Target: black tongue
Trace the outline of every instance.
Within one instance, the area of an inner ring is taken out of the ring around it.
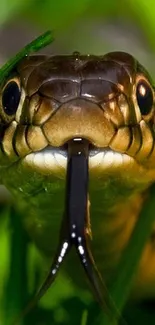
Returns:
[[[98,301],[104,309],[109,313],[110,302],[107,293],[107,289],[103,283],[101,276],[97,268],[91,251],[89,243],[91,229],[90,231],[89,209],[88,190],[89,173],[88,172],[88,165],[89,143],[83,140],[77,140],[75,144],[75,141],[69,144],[69,155],[67,172],[66,211],[66,217],[68,218],[69,226],[69,233],[70,241],[71,245],[75,245],[77,253],[80,259],[81,263],[85,270],[87,276],[89,280],[94,293]]]
[[[89,144],[87,140],[76,139],[78,140],[73,140],[68,143],[68,158],[66,182],[66,192],[65,209],[60,234],[59,245],[48,275],[36,296],[30,303],[25,310],[23,314],[26,314],[45,293],[50,286],[54,281],[57,275],[59,269],[65,257],[73,245],[75,246],[76,250],[90,283],[94,293],[98,301],[106,312],[110,313],[111,309],[107,290],[98,271],[92,255],[89,243],[90,226],[89,217],[88,194],[88,162]]]
[[[68,161],[67,165],[66,186],[66,191],[65,206],[63,218],[61,228],[59,240],[59,245],[52,264],[48,275],[36,296],[35,302],[42,297],[50,286],[54,281],[57,275],[59,269],[65,257],[74,244],[80,257],[81,262],[86,268],[85,259],[85,248],[86,244],[84,239],[85,237],[86,224],[87,206],[88,180],[88,152],[89,142],[79,139],[79,141],[73,140],[68,143]],[[82,250],[84,250],[84,254],[82,254]]]
[[[88,196],[88,155],[89,143],[83,140],[75,141],[75,140],[69,143],[68,152],[67,180],[66,195],[66,209],[65,213],[69,223],[69,229],[70,239],[74,245],[79,239],[80,244],[80,236],[84,236],[86,225],[87,208]]]
[[[89,144],[87,140],[76,139],[78,140],[73,140],[68,143],[68,158],[66,182],[66,195],[64,216],[63,217],[60,235],[59,245],[48,275],[45,281],[37,294],[36,299],[40,299],[44,295],[46,291],[53,282],[62,263],[65,257],[73,245],[74,245],[83,267],[89,280],[94,293],[98,301],[105,310],[109,312],[109,303],[107,290],[98,271],[91,252],[89,242],[89,231],[90,227],[89,218],[88,195],[88,164]]]

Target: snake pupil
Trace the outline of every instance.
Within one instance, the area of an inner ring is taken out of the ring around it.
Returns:
[[[12,115],[16,113],[19,104],[21,93],[18,84],[14,81],[10,81],[12,82],[8,83],[3,92],[2,100],[2,104],[4,111],[7,115]]]
[[[153,95],[152,90],[148,84],[144,81],[140,81],[137,86],[136,93],[136,94],[138,105],[140,109],[142,115],[146,115],[149,114],[152,108],[153,102]]]

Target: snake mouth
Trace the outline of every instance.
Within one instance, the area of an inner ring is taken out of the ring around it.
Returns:
[[[116,160],[116,161],[120,159],[120,162],[122,157],[127,157],[125,158],[134,159],[125,153],[122,153],[114,150],[107,146],[108,147],[99,147],[92,145],[94,144],[89,143],[88,152],[88,156],[90,160],[96,159],[100,157],[104,158],[107,163],[109,159],[109,163],[112,159],[112,158]],[[51,155],[59,157],[62,156],[62,159],[67,159],[68,153],[68,146],[69,142],[67,142],[67,143],[60,147],[54,147],[49,145],[43,149],[37,152],[32,153],[37,157],[37,154],[39,157],[40,153],[45,159],[47,155],[49,158],[50,156]],[[85,139],[78,138],[76,138],[71,141],[75,142],[74,141],[76,142],[84,140]]]
[[[89,142],[88,143],[88,148],[89,168],[90,170],[101,169],[102,171],[109,170],[114,170],[119,168],[126,167],[130,164],[135,164],[135,160],[127,154],[115,151],[109,147],[99,147],[95,146],[90,142],[86,139],[80,138],[73,138],[65,143],[60,147],[55,147],[48,145],[43,149],[39,151],[33,152],[29,154],[22,159],[22,162],[30,168],[37,170],[42,173],[47,175],[55,173],[58,177],[60,171],[61,176],[64,178],[63,174],[67,167],[68,148],[71,141],[74,143],[85,141]]]
[[[43,149],[35,153],[40,153],[44,154],[49,153],[56,154],[60,154],[65,157],[67,158],[68,152],[68,148],[70,141],[72,141],[76,143],[78,142],[85,141],[85,139],[81,138],[74,138],[68,141],[63,145],[59,147],[50,146],[50,145],[47,146]],[[101,152],[106,152],[110,150],[112,151],[109,147],[101,148],[96,146],[91,143],[89,143],[88,148],[89,153],[89,157],[92,157],[96,155]]]

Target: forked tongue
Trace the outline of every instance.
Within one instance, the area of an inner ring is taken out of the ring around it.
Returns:
[[[88,166],[89,142],[80,138],[81,139],[75,139],[68,142],[68,157],[66,183],[66,191],[65,208],[61,228],[58,248],[46,279],[35,297],[26,308],[23,314],[27,314],[37,302],[45,293],[54,281],[57,275],[59,269],[67,254],[74,245],[75,247],[81,263],[85,271],[97,300],[104,309],[106,313],[111,314],[113,307],[109,298],[108,292],[97,269],[90,247],[90,230],[89,211],[88,188],[88,181],[89,177]]]

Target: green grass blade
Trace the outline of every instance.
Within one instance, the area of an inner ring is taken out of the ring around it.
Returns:
[[[30,54],[36,52],[40,50],[51,43],[54,39],[52,35],[51,31],[47,31],[47,32],[43,34],[24,47],[21,51],[7,62],[0,70],[0,84],[4,80],[13,68],[21,59]]]
[[[10,235],[10,260],[9,275],[6,287],[4,293],[3,302],[4,300],[4,314],[3,325],[9,325],[13,324],[13,321],[25,306],[28,300],[28,292],[27,269],[27,254],[28,240],[26,231],[23,229],[20,218],[16,212],[11,208],[10,217],[11,224],[10,226],[11,230]],[[20,325],[24,324],[24,320],[22,324]]]
[[[132,234],[130,239],[123,253],[118,266],[115,278],[114,278],[109,290],[110,295],[114,302],[117,311],[118,309],[118,313],[121,314],[126,303],[129,295],[134,276],[138,266],[139,261],[146,243],[151,233],[153,224],[155,220],[155,185],[153,185],[150,190],[150,195],[148,199],[145,203],[143,208],[140,214]],[[106,325],[110,325],[117,324],[117,322],[112,323],[110,319],[107,318],[107,315],[101,315],[98,320],[98,324]]]
[[[82,314],[81,323],[81,325],[86,325],[87,323],[88,314],[88,310],[85,309]]]

